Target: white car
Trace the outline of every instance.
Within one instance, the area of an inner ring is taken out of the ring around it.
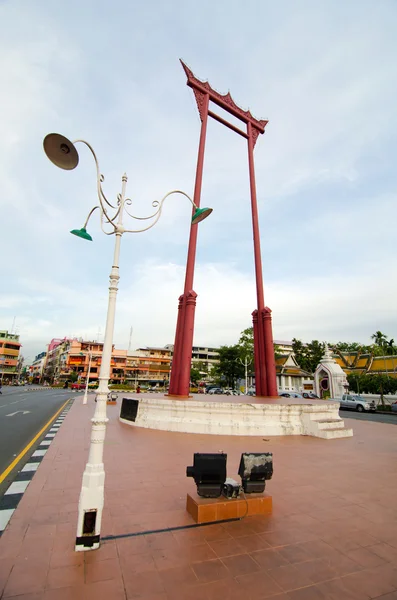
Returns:
[[[376,406],[375,401],[368,400],[357,394],[343,394],[340,401],[340,408],[345,409],[351,409],[355,410],[359,412],[372,411],[376,411]]]

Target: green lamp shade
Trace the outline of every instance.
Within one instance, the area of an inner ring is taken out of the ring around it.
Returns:
[[[89,241],[92,241],[92,237],[87,232],[85,228],[82,228],[78,230],[77,229],[73,230],[70,231],[71,234],[76,235],[76,236]]]
[[[197,208],[192,218],[192,224],[197,224],[206,218],[212,213],[213,209],[211,208]]]

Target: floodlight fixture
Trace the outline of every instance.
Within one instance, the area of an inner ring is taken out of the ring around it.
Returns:
[[[242,486],[245,493],[261,493],[265,490],[266,480],[271,480],[273,473],[273,454],[269,452],[264,453],[242,453],[238,473],[242,480]]]
[[[194,456],[193,466],[187,467],[186,473],[187,477],[193,477],[196,484],[198,495],[202,497],[211,498],[221,497],[223,486],[226,480],[226,468],[227,454],[221,453],[195,453]]]

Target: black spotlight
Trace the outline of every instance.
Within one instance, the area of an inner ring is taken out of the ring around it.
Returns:
[[[194,465],[187,468],[186,473],[187,477],[193,477],[197,486],[198,495],[207,498],[216,498],[221,496],[224,483],[226,479],[226,468],[227,454],[221,453],[194,453]]]
[[[266,480],[271,480],[273,473],[273,457],[272,453],[243,453],[241,457],[239,469],[238,473],[242,480],[243,489],[245,493],[260,493],[265,490]]]

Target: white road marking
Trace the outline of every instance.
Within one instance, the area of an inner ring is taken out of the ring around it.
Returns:
[[[41,457],[45,455],[47,451],[47,449],[45,450],[39,450],[41,449],[37,450],[32,454],[32,457]]]
[[[36,471],[38,468],[40,464],[39,462],[35,462],[33,463],[28,463],[22,468],[21,472],[29,472]]]
[[[15,510],[16,509],[7,509],[3,510],[0,510],[0,531],[3,531],[6,527],[11,517]]]
[[[21,481],[13,482],[9,487],[5,493],[4,495],[24,493],[26,489],[30,482],[30,480],[28,481]]]
[[[23,415],[25,414],[29,414],[32,412],[30,411],[23,411],[19,410],[21,411],[17,411],[13,413],[11,413],[5,416],[7,417],[11,417],[16,415],[17,414],[22,413]]]
[[[40,444],[40,446],[49,446],[51,444],[52,440],[43,440]]]
[[[53,438],[55,437],[55,433],[49,433],[44,437],[49,438]]]

